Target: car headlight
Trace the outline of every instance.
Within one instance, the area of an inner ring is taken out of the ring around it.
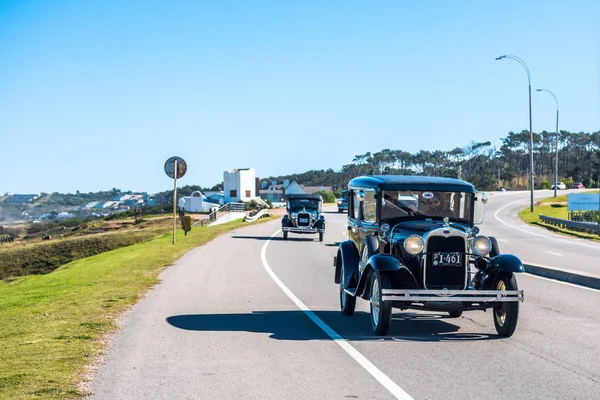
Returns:
[[[291,213],[291,217],[295,219],[297,217],[297,213],[293,212]]]
[[[340,201],[339,199],[337,202],[338,205],[341,205],[342,203],[341,199]]]
[[[473,245],[473,252],[479,256],[483,256],[489,253],[492,247],[492,245],[491,241],[488,237],[481,235],[482,236],[477,236],[474,238]]]
[[[409,237],[405,239],[404,243],[404,247],[409,254],[414,255],[421,253],[424,247],[424,243],[422,238],[418,235],[410,235]]]

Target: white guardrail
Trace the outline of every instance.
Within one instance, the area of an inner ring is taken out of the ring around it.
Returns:
[[[582,231],[592,233],[600,234],[600,225],[597,223],[586,222],[582,222],[574,221],[551,217],[540,214],[539,217],[542,222],[555,226],[566,228],[571,230]]]

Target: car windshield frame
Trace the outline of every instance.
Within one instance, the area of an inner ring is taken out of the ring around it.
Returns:
[[[320,203],[321,201],[317,199],[301,198],[296,198],[292,199],[287,199],[287,209],[291,212],[296,212],[300,211],[304,209],[311,210],[319,210]]]
[[[437,219],[441,220],[446,217],[451,221],[459,222],[469,224],[473,224],[473,210],[474,194],[469,192],[457,191],[413,190],[404,189],[402,190],[381,190],[380,211],[379,216],[380,222],[386,222],[393,221],[397,222],[424,219]]]

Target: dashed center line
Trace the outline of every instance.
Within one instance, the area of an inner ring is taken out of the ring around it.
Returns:
[[[563,256],[562,254],[549,251],[544,251],[547,253],[553,255],[562,257]]]

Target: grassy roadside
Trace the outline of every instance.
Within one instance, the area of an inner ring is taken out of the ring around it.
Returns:
[[[563,196],[551,197],[541,200],[535,203],[533,212],[530,212],[529,207],[527,207],[521,210],[518,215],[523,221],[531,225],[539,226],[560,234],[598,241],[600,241],[600,236],[582,232],[572,231],[567,229],[554,226],[541,222],[539,218],[540,214],[552,217],[564,219],[568,219],[567,199],[567,195],[561,195]],[[586,191],[585,193],[598,194],[598,192],[590,192]]]
[[[171,234],[164,234],[148,241],[72,262],[47,275],[22,277],[8,282],[0,282],[0,399],[34,399],[43,398],[66,399],[79,398],[86,395],[77,388],[83,378],[86,365],[93,363],[94,359],[102,350],[102,337],[116,329],[115,320],[129,307],[136,302],[145,291],[156,283],[158,275],[164,267],[170,265],[187,251],[211,240],[220,234],[249,224],[239,221],[216,226],[194,229],[186,236],[178,228],[175,246],[171,244]],[[279,217],[261,218],[257,223],[270,221]]]

